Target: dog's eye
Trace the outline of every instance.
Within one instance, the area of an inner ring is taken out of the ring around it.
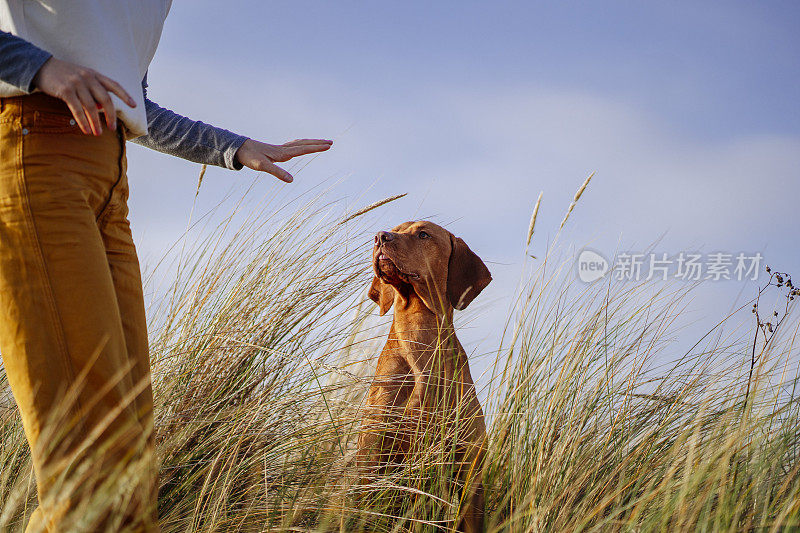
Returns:
[[[420,239],[426,239],[430,237],[429,234],[424,231],[420,231],[418,235]]]

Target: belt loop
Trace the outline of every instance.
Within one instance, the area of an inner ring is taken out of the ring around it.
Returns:
[[[20,125],[25,126],[26,124],[26,116],[27,107],[26,102],[27,104],[27,98],[23,97],[17,97],[16,101],[17,105],[16,113],[18,114],[18,118]]]

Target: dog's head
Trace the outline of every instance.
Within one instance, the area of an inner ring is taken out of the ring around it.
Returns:
[[[417,221],[402,223],[389,232],[382,231],[376,235],[373,253],[373,266],[375,274],[368,296],[379,305],[381,315],[385,314],[392,305],[396,294],[407,300],[412,290],[432,312],[439,314],[447,314],[453,309],[463,310],[491,282],[491,275],[484,263],[462,240],[443,228],[429,221]]]

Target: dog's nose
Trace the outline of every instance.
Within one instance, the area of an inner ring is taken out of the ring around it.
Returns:
[[[391,232],[382,231],[377,233],[375,237],[375,243],[379,245],[390,241],[394,238]]]

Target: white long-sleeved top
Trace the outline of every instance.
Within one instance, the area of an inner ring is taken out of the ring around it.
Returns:
[[[141,84],[159,42],[165,19],[171,6],[172,0],[0,0],[0,29],[18,36],[47,51],[57,58],[89,67],[118,82],[138,103],[133,109],[112,94],[118,116],[133,137],[147,134],[147,117]],[[0,97],[22,95],[26,92],[0,80]]]

